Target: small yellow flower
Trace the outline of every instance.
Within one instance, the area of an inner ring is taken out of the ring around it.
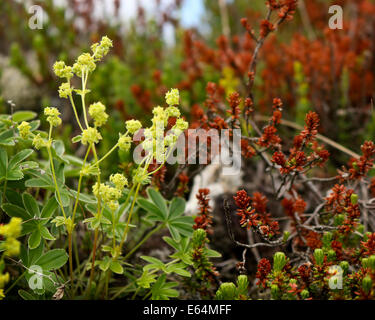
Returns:
[[[47,121],[52,125],[50,126],[56,127],[62,123],[62,121],[60,117],[60,113],[57,108],[51,107],[47,107],[44,109],[44,113],[47,117]]]
[[[102,59],[104,56],[108,54],[110,48],[114,46],[113,45],[112,40],[111,40],[106,36],[104,36],[101,40],[100,44],[98,43],[93,44],[91,47],[92,50],[94,54],[94,57],[98,59]]]
[[[0,300],[3,300],[5,297],[4,290],[2,289],[0,289]]]
[[[169,106],[174,106],[179,104],[179,98],[180,100],[179,91],[178,89],[172,89],[168,92],[167,92],[165,97],[166,101]]]
[[[34,137],[34,138],[32,143],[34,147],[38,150],[43,147],[46,146],[46,141],[41,137],[39,133]]]
[[[58,93],[59,91],[59,97],[62,98],[68,98],[72,93],[72,89],[69,82],[65,82],[67,83],[62,83],[59,88]]]
[[[12,237],[10,237],[6,239],[6,240],[3,244],[4,254],[11,257],[18,256],[20,252],[20,242],[16,239]]]
[[[167,113],[169,117],[176,117],[176,118],[180,117],[181,114],[179,109],[177,107],[171,106],[166,109],[166,113]]]
[[[106,108],[105,105],[100,102],[96,102],[98,103],[91,104],[89,108],[89,112],[90,116],[94,119],[94,123],[96,127],[100,127],[107,122],[108,116],[109,115],[105,112]]]
[[[101,134],[100,134],[96,128],[95,128],[90,127],[84,130],[83,129],[81,141],[84,145],[95,143],[93,144],[97,144],[102,138]]]
[[[22,220],[23,219],[16,217],[12,217],[9,223],[5,225],[0,226],[0,235],[2,235],[6,237],[13,237],[15,238],[19,236],[21,232],[22,226],[21,228]]]
[[[4,288],[7,283],[9,282],[10,278],[9,273],[5,273],[7,274],[0,274],[0,288]]]
[[[110,181],[114,184],[117,189],[121,190],[126,186],[128,185],[128,181],[126,177],[122,174],[117,173],[110,176]]]
[[[91,72],[95,70],[96,66],[94,59],[89,53],[84,53],[79,56],[76,63],[73,66],[73,71],[78,77],[82,77],[82,73],[89,72]]]
[[[27,139],[30,134],[30,131],[31,127],[29,123],[25,121],[23,121],[18,127],[19,133],[22,139]]]
[[[73,77],[73,72],[72,67],[68,66],[65,65],[65,62],[61,61],[56,61],[53,67],[53,68],[56,75],[61,78],[65,78],[69,79]]]
[[[129,132],[129,133],[133,134],[138,131],[138,130],[142,128],[142,124],[137,120],[129,120],[127,121],[126,122],[126,128]]]
[[[130,150],[132,141],[131,137],[124,135],[120,135],[120,137],[118,141],[119,149],[123,151],[126,151]]]
[[[116,211],[118,209],[119,205],[118,201],[109,201],[111,202],[107,203],[107,205],[111,211]]]

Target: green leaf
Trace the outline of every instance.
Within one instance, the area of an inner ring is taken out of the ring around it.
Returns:
[[[24,206],[28,213],[33,217],[40,217],[40,213],[38,205],[35,199],[30,194],[26,193],[25,192],[22,196]]]
[[[27,187],[38,188],[54,188],[53,182],[45,179],[37,178],[31,178],[25,182],[25,186]]]
[[[19,164],[24,160],[30,156],[34,151],[30,149],[24,149],[11,158],[8,165],[8,170],[16,169]]]
[[[58,203],[54,197],[51,197],[43,208],[41,214],[41,218],[46,220],[42,220],[44,225],[48,220],[53,214],[57,208],[58,207]]]
[[[181,238],[179,231],[176,228],[169,224],[167,225],[171,235],[174,240],[178,242],[182,239]]]
[[[14,122],[18,122],[27,121],[34,119],[37,115],[35,112],[29,111],[18,111],[14,113],[13,112],[12,118]]]
[[[145,199],[141,198],[140,197],[137,201],[138,205],[145,210],[150,213],[158,219],[155,219],[155,220],[164,222],[166,220],[166,216],[163,214],[161,210],[151,202]]]
[[[49,240],[55,240],[57,239],[53,236],[52,235],[49,231],[45,226],[41,226],[41,230],[40,228],[41,235],[44,239]]]
[[[8,163],[8,156],[5,150],[1,148],[0,149],[0,179],[2,178],[6,178]]]
[[[34,249],[38,247],[41,241],[41,233],[39,229],[37,229],[33,231],[33,232],[30,236],[28,240],[28,245],[30,249]]]
[[[111,271],[117,274],[123,274],[123,268],[119,262],[117,261],[112,261],[110,265],[110,267]]]
[[[148,188],[147,191],[148,195],[156,206],[162,213],[164,217],[164,219],[166,219],[168,215],[168,211],[166,202],[165,200],[159,192],[154,189],[150,188]]]
[[[207,249],[205,249],[206,255],[207,257],[214,258],[220,258],[222,255],[218,252],[214,250],[210,249],[205,248]]]
[[[169,298],[174,297],[178,297],[179,293],[177,290],[171,289],[171,288],[176,286],[179,284],[176,282],[171,282],[167,283],[166,280],[166,276],[164,273],[154,284],[151,290],[152,294],[151,300],[169,300]]]
[[[40,266],[43,270],[55,270],[61,268],[68,260],[68,256],[64,249],[55,249],[49,251],[40,257],[35,263],[35,264]]]
[[[18,217],[23,219],[24,220],[28,220],[32,218],[32,217],[27,211],[20,207],[13,204],[7,203],[6,203],[2,205],[3,212],[4,211],[11,217]]]
[[[14,170],[9,170],[7,173],[7,180],[15,181],[20,180],[24,177],[24,176],[21,170],[13,169]]]
[[[70,202],[70,196],[69,192],[65,189],[63,189],[59,188],[59,190],[61,198],[62,206],[65,207],[69,206]],[[55,195],[56,201],[60,202],[59,201],[58,196],[57,194],[57,191],[55,191]]]
[[[19,291],[18,289],[18,294],[20,295],[23,300],[38,300],[38,298],[32,294],[24,290],[20,289]]]
[[[78,136],[73,137],[71,141],[73,142],[71,143],[76,143],[81,141],[82,137],[82,135],[76,135]]]
[[[168,219],[173,219],[183,214],[185,210],[185,206],[186,204],[185,200],[179,197],[175,197],[171,202],[169,209],[169,212]]]
[[[0,145],[10,146],[14,146],[15,145],[14,138],[14,133],[13,129],[10,129],[5,131],[1,133],[0,134]]]

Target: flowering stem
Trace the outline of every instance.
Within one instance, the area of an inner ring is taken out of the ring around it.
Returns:
[[[109,156],[118,146],[119,144],[117,143],[111,150],[107,152],[108,153],[104,155],[101,159],[97,161],[93,164],[90,166],[96,166]]]
[[[62,211],[64,217],[66,220],[66,216],[64,208],[62,202],[60,193],[57,182],[54,166],[53,161],[50,145],[49,145],[51,141],[50,139],[47,146],[48,156],[49,154],[50,163],[52,174],[53,179],[57,195],[59,202],[60,207]]]
[[[137,197],[141,185],[142,184],[138,183],[133,200],[132,205],[130,209],[128,218],[124,233],[120,244],[120,248],[119,252],[121,252],[126,236],[128,232],[129,226],[131,219],[133,211],[133,210]]]
[[[89,294],[91,289],[91,285],[93,280],[94,275],[96,252],[97,242],[99,231],[98,227],[95,231],[93,247],[92,252],[93,250],[92,258],[92,262],[90,274],[89,284],[87,289],[87,293]],[[101,199],[100,192],[99,192],[97,197],[98,201],[98,208],[97,215],[100,220],[101,212]],[[90,144],[93,151],[94,157],[95,160],[97,164],[97,168],[100,169],[99,167],[97,154],[96,149],[94,144]],[[98,186],[100,186],[101,181],[100,176],[100,171],[99,169],[97,184],[98,182]]]
[[[68,231],[69,251],[69,260],[71,279],[71,284],[72,290],[74,285],[73,278],[73,267],[72,263],[73,261],[72,240],[72,235],[74,231],[74,225],[75,217],[79,201],[80,191],[81,190],[82,178],[83,176],[81,172],[80,175],[78,185],[77,194],[76,198],[72,215],[72,229],[69,233]],[[91,148],[91,146],[89,146],[86,153],[83,163],[82,168],[84,167],[89,153]],[[72,291],[72,296],[74,296],[74,291]]]
[[[78,116],[77,110],[74,102],[72,94],[70,94],[69,97],[71,103],[76,119],[77,122],[81,130],[82,132],[83,130],[83,128],[80,122],[80,120]]]
[[[86,72],[82,71],[82,92],[81,96],[82,100],[82,106],[84,118],[84,119],[87,129],[89,126],[87,118],[85,103],[85,96],[86,86],[88,74],[88,72]]]

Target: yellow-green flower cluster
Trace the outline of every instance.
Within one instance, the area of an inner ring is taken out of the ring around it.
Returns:
[[[106,36],[102,37],[102,38],[100,43],[96,43],[91,46],[94,56],[97,59],[101,59],[106,55],[108,54],[110,48],[113,47],[113,44],[111,40]]]
[[[57,61],[57,63],[56,61],[53,67],[54,71],[54,72],[58,77],[62,78],[71,79],[73,76],[73,72],[72,67],[68,66],[66,66],[65,62],[61,61]]]
[[[180,117],[181,115],[180,110],[174,105],[177,105],[179,101],[179,93],[178,89],[173,89],[166,94],[166,101],[169,106],[166,110],[159,106],[153,109],[153,113],[152,126],[144,130],[145,139],[142,143],[142,146],[145,151],[151,153],[154,158],[160,163],[165,161],[168,149],[176,143],[179,135],[188,128],[188,123]],[[166,136],[164,134],[165,129],[168,124],[168,120],[171,116],[177,118],[175,126],[172,128],[172,132]]]
[[[113,212],[119,207],[118,200],[122,194],[122,190],[127,183],[127,179],[120,174],[116,174],[110,177],[111,182],[115,184],[115,187],[112,187],[103,183],[100,184],[96,183],[93,187],[93,193],[97,199],[101,199]]]
[[[176,117],[176,118],[180,117],[181,114],[180,111],[177,107],[172,106],[168,107],[165,111],[168,115],[170,117]]]
[[[126,128],[129,132],[130,134],[134,134],[136,132],[140,129],[142,128],[142,124],[137,120],[129,120],[127,121],[126,122]]]
[[[114,184],[117,189],[121,190],[126,186],[128,186],[128,181],[126,177],[122,174],[118,173],[115,174],[110,176],[110,181]]]
[[[99,132],[96,128],[90,127],[84,130],[83,129],[81,141],[83,145],[92,144],[97,144],[102,138],[101,134]]]
[[[74,63],[73,68],[73,72],[79,77],[81,77],[87,72],[91,73],[95,70],[96,66],[94,58],[88,53],[82,53],[77,59],[76,63]]]
[[[56,127],[62,123],[62,121],[60,117],[60,113],[57,108],[51,107],[47,107],[44,109],[44,113],[47,117],[47,121],[49,122],[52,127]]]
[[[130,137],[126,135],[121,135],[121,133],[118,142],[119,149],[123,151],[129,151],[131,147],[131,143],[132,141],[131,137]]]
[[[168,92],[167,92],[165,97],[166,101],[169,106],[174,106],[179,104],[179,98],[180,98],[179,94],[179,90],[177,89],[173,89]]]
[[[13,217],[10,222],[6,225],[0,226],[0,235],[1,235],[7,239],[2,243],[1,248],[6,256],[16,256],[19,254],[20,250],[20,243],[16,238],[20,236],[21,232],[21,227],[22,219],[14,217]]]
[[[4,291],[3,289],[8,282],[9,282],[10,278],[9,273],[1,274],[0,272],[0,300],[3,300],[5,297]]]
[[[25,121],[22,122],[22,123],[18,125],[18,127],[19,133],[22,139],[27,139],[31,132],[30,131],[31,127],[29,123]]]
[[[43,147],[46,146],[46,141],[42,138],[40,134],[38,132],[38,134],[34,136],[33,141],[32,143],[34,147],[38,150]]]
[[[100,127],[106,123],[108,119],[108,115],[105,111],[106,109],[105,105],[100,102],[96,102],[98,103],[91,104],[89,108],[89,112],[90,116],[94,119],[94,124],[96,127]]]
[[[59,88],[58,93],[59,91],[59,97],[62,98],[68,98],[72,93],[72,89],[69,82],[65,82],[67,83],[62,83]]]

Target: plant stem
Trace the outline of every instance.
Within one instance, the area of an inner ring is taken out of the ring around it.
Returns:
[[[87,289],[87,293],[89,293],[91,289],[91,284],[93,280],[94,276],[95,263],[96,253],[97,241],[99,232],[99,228],[98,227],[95,231],[93,248],[92,263],[90,274],[89,284]],[[101,200],[100,191],[98,194],[98,209],[97,213],[99,220],[101,216]],[[93,152],[96,163],[98,160],[96,149],[94,144],[91,145]],[[101,182],[100,175],[100,171],[99,164],[97,164],[98,170],[99,168],[98,181],[98,185],[99,187]]]
[[[164,224],[160,224],[160,225],[152,230],[136,245],[124,258],[124,260],[126,260],[136,252],[139,247],[148,240],[151,236],[159,231],[165,226]]]

